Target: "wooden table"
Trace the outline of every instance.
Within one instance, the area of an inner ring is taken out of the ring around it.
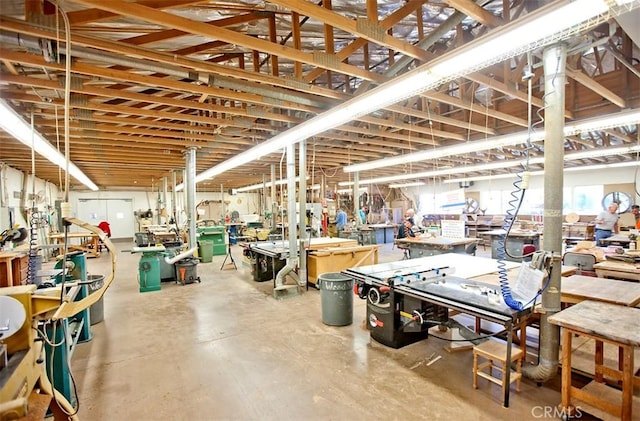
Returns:
[[[633,307],[640,303],[640,283],[632,283],[616,280],[577,275],[567,277],[563,277],[561,281],[561,302],[566,303],[575,304],[585,300],[599,301],[626,306]]]
[[[640,309],[601,302],[587,300],[579,303],[549,317],[547,321],[562,327],[562,401],[561,406],[564,414],[571,414],[575,409],[573,399],[581,401],[579,406],[588,411],[588,406],[603,410],[626,421],[632,421],[633,391],[634,387],[634,347],[640,346],[640,330],[637,325],[640,318]],[[596,341],[595,366],[595,381],[582,388],[574,387],[571,382],[572,354],[572,340],[574,335],[586,336]],[[619,347],[622,357],[622,369],[604,366],[603,343],[609,343]],[[616,381],[621,381],[622,389],[619,391],[604,384],[605,376]],[[635,381],[640,385],[640,379],[636,378]],[[616,399],[619,403],[613,403]]]
[[[631,241],[628,234],[621,234],[617,233],[619,234],[613,234],[612,236],[600,240],[601,243],[609,245],[618,245],[622,246],[627,247]]]
[[[67,233],[67,239],[81,239],[81,243],[68,245],[69,250],[86,252],[88,257],[100,257],[99,246],[99,235],[88,231],[86,232],[71,232]],[[64,245],[65,237],[65,233],[55,233],[49,234],[49,238],[55,241],[60,245]]]
[[[442,237],[409,237],[395,240],[395,244],[409,248],[410,256],[412,258],[425,257],[449,253],[465,254],[466,245],[476,243],[478,240],[474,238],[464,238],[458,239]]]
[[[634,263],[612,260],[607,260],[595,264],[594,268],[598,277],[606,278],[609,277],[625,280],[640,281],[640,263]]]

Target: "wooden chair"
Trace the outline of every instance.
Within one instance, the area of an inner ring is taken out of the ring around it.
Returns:
[[[503,395],[512,382],[516,382],[516,391],[520,392],[520,385],[522,374],[522,364],[524,357],[524,352],[514,344],[511,345],[511,357],[510,361],[506,361],[507,349],[507,343],[495,340],[489,340],[473,347],[473,388],[478,389],[477,380],[478,376],[486,379],[494,383],[502,386]],[[516,361],[516,372],[511,371],[509,384],[506,384],[505,379],[506,370],[511,370],[511,363]],[[494,369],[498,370],[500,377],[494,376]],[[488,360],[479,364],[479,357]]]

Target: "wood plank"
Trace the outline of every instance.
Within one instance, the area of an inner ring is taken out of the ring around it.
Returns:
[[[592,395],[598,396],[606,402],[620,402],[622,398],[620,391],[606,385],[592,381],[585,386],[581,390]],[[579,401],[575,403],[582,408],[583,412],[586,412],[605,421],[610,421],[619,419],[619,417],[614,416],[607,412],[590,404],[588,401]],[[632,410],[634,414],[640,414],[640,397],[634,395],[632,403]]]
[[[422,61],[426,61],[430,58],[430,54],[420,48],[388,35],[387,33],[380,37],[375,37],[358,31],[356,21],[343,16],[325,8],[317,6],[307,2],[301,2],[297,0],[269,0],[271,2],[295,11],[306,16],[312,17],[331,26],[356,35],[373,43],[381,45]],[[390,29],[385,27],[380,26],[381,29]]]
[[[503,24],[503,20],[484,9],[472,1],[466,0],[444,0],[452,7],[488,27],[493,28],[497,27]]]
[[[107,2],[100,0],[75,0],[77,3],[98,8],[141,20],[211,38],[220,40],[270,54],[279,56],[313,65],[368,80],[384,80],[384,77],[341,62],[333,63],[315,60],[313,54],[300,51],[293,48],[277,44],[257,38],[252,37],[224,28],[215,28],[203,23],[135,4],[114,0]]]
[[[622,281],[578,275],[562,278],[561,283],[562,302],[576,302],[587,300],[593,300],[633,307],[640,303],[640,283],[631,283]]]

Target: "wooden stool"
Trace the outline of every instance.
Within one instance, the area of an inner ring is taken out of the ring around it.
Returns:
[[[502,385],[503,396],[510,384],[506,384],[504,380],[505,378],[506,370],[510,370],[510,364],[516,360],[517,364],[516,372],[511,371],[510,378],[510,383],[516,382],[516,391],[520,392],[520,383],[522,375],[522,364],[524,353],[521,349],[512,344],[511,349],[511,361],[506,362],[507,348],[507,343],[489,340],[473,347],[473,387],[477,390],[477,375],[497,384]],[[501,373],[501,378],[493,377],[493,368],[498,369]],[[488,360],[484,363],[478,364],[478,357],[480,356]],[[500,363],[500,366],[496,365],[494,361]],[[482,370],[489,368],[486,372]]]

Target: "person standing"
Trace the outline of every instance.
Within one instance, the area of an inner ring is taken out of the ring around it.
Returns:
[[[365,224],[367,223],[368,212],[368,208],[365,204],[358,212],[358,216],[360,220],[360,223]]]
[[[631,208],[631,213],[634,215],[635,221],[634,220],[635,225],[635,229],[640,229],[640,205],[632,205]]]
[[[608,205],[607,211],[603,211],[599,213],[595,220],[596,224],[595,229],[595,240],[597,246],[603,246],[601,240],[611,237],[613,233],[617,232],[619,216],[617,212],[618,208],[618,203],[613,202]]]
[[[347,224],[348,223],[347,216],[346,212],[342,209],[344,208],[339,208],[336,216],[336,220],[335,221],[338,232],[342,231]]]

